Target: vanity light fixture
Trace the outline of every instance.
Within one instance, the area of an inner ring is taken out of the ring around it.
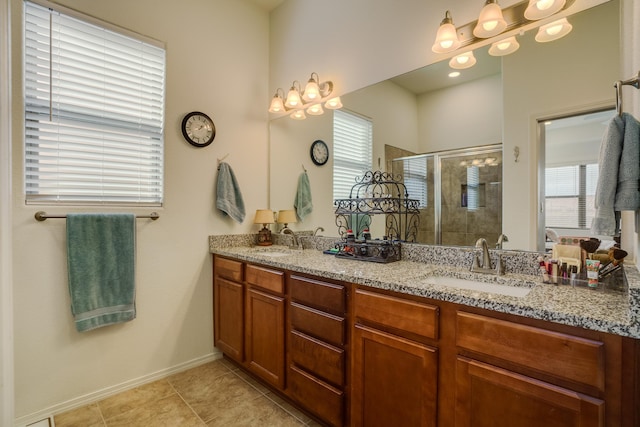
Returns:
[[[456,69],[466,69],[471,67],[475,65],[477,61],[472,51],[469,51],[458,55],[452,58],[449,62],[449,67]]]
[[[278,88],[272,100],[268,111],[272,113],[278,113],[289,112],[291,118],[298,120],[302,120],[306,118],[305,111],[311,115],[319,115],[323,114],[322,102],[325,102],[324,108],[333,109],[337,109],[342,107],[339,97],[328,99],[333,91],[333,82],[329,81],[321,82],[317,73],[312,72],[310,77],[303,91],[299,82],[294,80],[285,100],[283,90]]]
[[[566,2],[565,0],[529,0],[529,3],[524,13],[524,17],[529,20],[538,20],[543,19],[552,15],[556,13],[561,10],[564,6]]]
[[[520,46],[515,36],[513,36],[508,38],[501,40],[492,44],[488,51],[489,54],[493,56],[504,56],[512,53],[519,49]]]
[[[480,38],[489,38],[499,34],[505,30],[507,26],[507,24],[505,20],[501,9],[496,0],[487,0],[481,12],[476,25],[473,31],[473,36]]]
[[[561,19],[544,25],[539,28],[537,33],[534,39],[539,42],[548,42],[556,40],[561,38],[568,34],[572,30],[572,26],[565,17]]]
[[[291,118],[297,120],[302,120],[306,119],[306,116],[304,110],[300,109],[296,109],[298,110],[293,111],[290,115]]]
[[[436,53],[445,53],[454,51],[460,46],[460,42],[458,38],[457,31],[454,25],[450,12],[447,9],[445,16],[438,29],[435,41],[432,47],[432,51]]]

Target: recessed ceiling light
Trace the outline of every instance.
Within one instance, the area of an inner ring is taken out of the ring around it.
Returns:
[[[449,77],[454,78],[460,76],[461,73],[457,71],[453,71],[448,74]]]

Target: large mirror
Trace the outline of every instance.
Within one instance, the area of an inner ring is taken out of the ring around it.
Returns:
[[[619,1],[613,0],[570,16],[573,31],[562,39],[547,43],[534,42],[535,30],[517,37],[521,47],[516,53],[503,57],[488,56],[486,47],[474,51],[478,63],[472,68],[463,71],[457,80],[446,76],[451,71],[446,60],[342,96],[343,109],[368,118],[373,122],[373,169],[392,171],[393,159],[413,155],[501,144],[502,148],[502,227],[494,228],[493,234],[509,234],[509,242],[503,246],[509,249],[538,250],[538,182],[545,176],[537,168],[538,151],[537,122],[547,117],[566,116],[601,108],[614,100],[613,81],[619,80]],[[324,115],[309,117],[303,121],[297,121],[285,116],[272,120],[270,127],[270,206],[273,210],[292,209],[300,173],[307,173],[312,188],[313,212],[291,228],[301,230],[324,228],[324,235],[337,236],[333,206],[333,178],[332,159],[322,167],[312,164],[309,149],[314,141],[320,139],[326,142],[333,154],[333,116],[330,111]],[[433,243],[430,235],[423,243]],[[468,242],[453,242],[448,244],[468,244]],[[525,216],[518,209],[526,210]]]

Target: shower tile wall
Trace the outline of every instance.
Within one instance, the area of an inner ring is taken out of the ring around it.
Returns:
[[[481,205],[474,209],[464,206],[463,197],[464,187],[467,183],[467,167],[464,163],[470,164],[475,159],[487,157],[477,155],[459,156],[448,158],[443,158],[441,162],[441,214],[442,244],[468,246],[473,245],[478,238],[485,238],[490,246],[496,242],[501,232],[502,216],[502,182],[501,153],[495,152],[490,155],[498,159],[496,166],[478,166],[479,178],[479,191],[485,193],[480,196]]]

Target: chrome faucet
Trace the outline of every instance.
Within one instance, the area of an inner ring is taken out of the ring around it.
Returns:
[[[326,230],[322,227],[318,227],[314,230],[313,235],[314,236],[316,236],[318,232],[319,231],[323,232]]]
[[[507,242],[509,241],[507,236],[504,234],[500,234],[496,244],[496,249],[502,250],[503,248],[503,242]]]
[[[486,240],[487,239],[481,238],[476,241],[475,248],[482,250],[482,260],[479,259],[479,253],[473,253],[473,262],[471,268],[471,272],[490,273],[494,273],[498,275],[504,274],[504,267],[501,255],[498,253],[498,261],[494,269]]]
[[[301,246],[301,241],[300,243],[297,235],[296,235],[294,231],[287,227],[285,227],[279,232],[282,234],[290,234],[292,237],[292,242],[293,242],[289,247],[292,249],[302,249]]]

